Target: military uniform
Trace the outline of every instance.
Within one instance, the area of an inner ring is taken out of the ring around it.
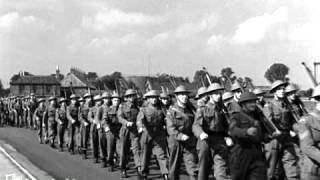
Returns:
[[[114,156],[116,152],[116,148],[117,140],[119,137],[119,133],[121,125],[118,120],[117,115],[118,107],[115,106],[111,106],[111,107],[104,111],[103,118],[102,126],[102,130],[104,130],[106,134],[107,142],[107,151],[108,155],[107,156],[107,162],[112,168],[114,165]]]
[[[267,117],[273,121],[276,126],[282,133],[281,137],[273,140],[265,146],[266,153],[266,157],[269,164],[268,171],[268,178],[272,178],[277,174],[275,174],[277,166],[282,163],[283,168],[285,172],[285,175],[288,180],[294,180],[299,179],[298,158],[295,151],[292,137],[290,135],[290,130],[292,130],[292,127],[295,122],[294,119],[287,106],[282,100],[278,99],[273,99],[268,105],[265,109],[265,113]]]
[[[126,167],[128,163],[129,157],[129,148],[131,149],[134,157],[134,161],[136,168],[140,168],[141,167],[140,158],[140,149],[139,138],[137,129],[136,124],[136,119],[139,111],[138,106],[130,102],[125,102],[120,105],[118,111],[117,116],[119,121],[122,125],[121,129],[120,130],[120,142],[121,146],[120,159],[120,167],[122,170],[126,170]],[[128,127],[127,127],[127,122],[132,122],[134,126]],[[131,148],[128,146],[131,145]]]
[[[32,128],[35,129],[37,128],[36,123],[33,118],[34,117],[34,113],[38,105],[36,101],[34,100],[30,100],[30,101],[27,106],[28,108],[28,126],[31,130]]]
[[[61,107],[56,110],[56,121],[58,124],[58,132],[59,146],[61,151],[63,150],[63,146],[65,141],[65,132],[67,129],[68,125],[67,112],[65,107]]]
[[[200,146],[199,157],[199,180],[203,180],[208,179],[209,173],[213,163],[215,176],[217,180],[223,180],[227,179],[227,163],[228,149],[224,139],[227,135],[228,129],[228,123],[220,107],[210,102],[203,108],[198,110],[195,117],[195,121],[193,125],[193,132],[198,138],[202,132],[208,134],[208,138],[204,140],[199,141]]]
[[[38,109],[37,107],[34,113],[34,118],[33,118],[35,123],[37,124],[38,131],[38,135],[40,143],[42,143],[43,133],[44,125],[43,116],[45,112],[45,106],[41,107],[39,105]]]
[[[164,128],[165,126],[165,116],[162,111],[160,107],[156,107],[149,104],[145,107],[140,109],[137,119],[137,125],[138,129],[143,129],[141,137],[142,154],[141,155],[141,170],[143,174],[147,175],[150,159],[151,152],[156,156],[160,167],[161,175],[168,175],[168,170],[167,166],[168,162],[167,152],[166,154],[167,149],[166,132]]]
[[[95,162],[98,162],[99,156],[99,129],[100,124],[96,121],[96,117],[98,113],[99,109],[103,110],[100,108],[102,107],[95,106],[93,107],[91,107],[89,111],[88,118],[91,124],[91,134],[92,142],[93,156],[95,160]]]
[[[231,116],[230,121],[230,129],[229,127],[230,134],[233,138],[235,143],[234,147],[231,149],[230,164],[231,180],[267,180],[267,165],[262,146],[262,143],[268,140],[267,135],[263,128],[261,123],[259,114],[255,114],[251,112],[240,111],[242,112],[236,112]],[[252,127],[257,128],[257,134],[254,136],[250,136],[247,134],[247,130]]]
[[[83,154],[83,157],[86,158],[88,147],[90,135],[90,130],[91,124],[88,117],[90,108],[88,103],[86,103],[81,106],[79,111],[80,115],[79,116],[81,124],[80,127],[80,132],[81,136],[80,141],[80,147]]]
[[[102,127],[103,116],[104,112],[108,112],[110,107],[108,105],[104,104],[101,107],[101,111],[100,111],[98,120],[100,124],[99,137],[101,151],[102,155],[103,167],[106,167],[107,163],[107,157],[108,153],[107,148],[107,136],[104,129]]]
[[[301,179],[312,180],[320,180],[320,125],[320,112],[319,110],[315,110],[302,118],[299,122],[299,132],[300,146],[301,150],[303,153],[303,165],[301,168]]]
[[[192,131],[192,127],[194,120],[194,116],[193,111],[187,108],[178,106],[179,105],[175,104],[168,111],[166,117],[167,129],[169,136],[169,148],[170,152],[169,163],[169,180],[175,180],[179,179],[179,171],[182,158],[186,167],[187,172],[191,180],[195,180],[197,176],[197,164],[198,160],[197,155],[196,148],[197,138],[193,135]],[[185,141],[181,141],[183,135],[189,136],[189,139]]]
[[[79,135],[80,129],[80,123],[78,117],[79,111],[78,107],[74,104],[70,104],[67,108],[67,117],[69,121],[68,124],[69,141],[68,144],[69,148],[68,150],[72,153],[74,153],[74,146],[78,146],[79,144],[79,139],[80,141]]]
[[[51,146],[54,147],[55,145],[55,139],[57,135],[57,130],[56,115],[56,109],[58,108],[51,106],[49,106],[46,110],[44,117],[45,130],[45,136],[49,141],[50,139]]]
[[[234,113],[234,112],[238,112],[241,111],[241,108],[238,102],[234,99],[229,103],[229,104],[227,108],[228,108],[228,111],[230,115]]]

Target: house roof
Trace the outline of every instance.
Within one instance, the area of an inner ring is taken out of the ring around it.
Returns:
[[[60,85],[59,81],[53,76],[43,76],[38,75],[34,76],[21,76],[16,80],[10,83],[12,85],[26,85],[33,84],[42,85],[40,84],[49,85]]]
[[[91,82],[87,80],[85,76],[83,75],[72,73],[68,73],[63,80],[60,81],[62,87],[71,87],[69,86],[78,87],[83,87],[87,88],[89,87],[95,89],[95,86]]]

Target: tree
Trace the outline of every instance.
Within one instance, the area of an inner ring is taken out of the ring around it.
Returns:
[[[207,77],[206,72],[202,70],[197,70],[199,71],[196,71],[194,76],[193,78],[193,82],[191,82],[195,84],[199,87],[203,86],[208,87],[211,81],[213,83],[219,83],[220,85],[220,78],[216,76],[210,75],[209,76],[210,82],[209,81]]]
[[[275,63],[269,67],[265,73],[264,77],[270,82],[272,83],[277,80],[287,81],[286,80],[286,76],[287,76],[289,72],[289,68],[285,65],[281,63]]]

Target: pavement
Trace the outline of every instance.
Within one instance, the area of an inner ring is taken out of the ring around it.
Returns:
[[[101,168],[101,164],[94,164],[89,153],[89,159],[83,160],[78,154],[72,155],[67,152],[60,152],[56,149],[54,149],[45,144],[39,144],[36,131],[23,128],[5,127],[0,129],[0,151],[1,155],[0,160],[0,180],[10,173],[15,174],[18,178],[23,177],[18,180],[30,179],[49,180],[53,179],[58,180],[72,180],[70,179],[79,180],[116,180],[121,179],[119,168],[114,172],[108,172],[106,168]],[[159,169],[154,162],[150,165],[150,176],[147,177],[151,180],[162,179]],[[133,180],[137,179],[136,173],[133,167],[133,163],[129,163],[130,169],[128,172],[129,177],[125,180]],[[181,180],[188,179],[185,174],[181,176]],[[5,155],[8,154],[12,159]],[[4,153],[1,149],[5,149]],[[21,169],[17,164],[20,164]],[[15,160],[18,163],[14,163]],[[21,170],[25,168],[25,171]]]

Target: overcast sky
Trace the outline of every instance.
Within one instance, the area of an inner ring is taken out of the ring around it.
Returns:
[[[305,88],[310,88],[312,84],[300,63],[305,60],[311,68],[314,61],[319,61],[320,33],[320,0],[214,0],[77,0],[0,0],[0,78],[8,87],[9,79],[13,74],[23,70],[36,74],[50,74],[55,72],[55,67],[59,65],[62,73],[67,73],[71,67],[77,67],[86,71],[95,71],[100,75],[110,74],[115,71],[120,71],[126,74],[148,74],[148,59],[150,59],[150,72],[153,74],[162,72],[190,77],[192,79],[194,72],[204,66],[213,74],[218,74],[223,67],[231,67],[238,76],[250,76],[256,85],[264,85],[268,84],[264,77],[265,70],[272,64],[278,62],[286,64],[290,69],[290,79]]]

